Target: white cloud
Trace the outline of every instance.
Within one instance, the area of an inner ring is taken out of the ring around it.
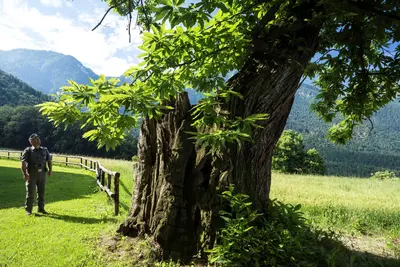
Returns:
[[[62,1],[60,0],[40,0],[40,3],[46,6],[48,6],[58,8],[62,7]]]
[[[0,0],[0,29],[2,40],[0,43],[0,49],[7,50],[17,48],[22,48],[50,50],[65,54],[74,56],[86,66],[90,68],[99,74],[104,74],[110,76],[116,76],[121,74],[132,65],[138,63],[136,56],[139,52],[135,48],[140,42],[138,30],[132,30],[132,43],[128,43],[128,34],[126,30],[126,19],[119,17],[114,14],[109,14],[104,22],[107,27],[100,27],[95,31],[91,31],[93,24],[97,17],[96,15],[85,13],[75,14],[75,18],[71,17],[66,18],[59,14],[51,15],[45,15],[36,8],[29,7],[27,2],[20,0],[14,1],[4,0]]]

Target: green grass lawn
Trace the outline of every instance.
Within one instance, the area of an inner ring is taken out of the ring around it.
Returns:
[[[125,214],[117,217],[113,217],[113,205],[104,192],[98,192],[93,173],[79,169],[54,166],[54,175],[48,178],[46,188],[46,210],[51,214],[26,216],[23,207],[25,195],[24,181],[19,167],[20,163],[16,161],[0,160],[0,266],[107,266],[106,262],[101,256],[101,250],[96,249],[100,236],[114,231]]]
[[[135,266],[135,254],[128,252],[146,244],[136,241],[120,242],[118,246],[122,248],[124,255],[120,254],[121,249],[105,253],[104,245],[113,235],[119,224],[127,215],[130,204],[133,182],[133,169],[132,162],[125,161],[101,159],[102,164],[107,168],[121,173],[120,196],[121,201],[120,216],[113,217],[113,204],[104,192],[99,192],[93,173],[76,167],[54,166],[54,173],[52,177],[48,177],[46,191],[46,208],[51,214],[26,216],[24,212],[25,187],[18,161],[0,159],[0,266]],[[386,259],[386,257],[399,257],[400,249],[395,241],[391,251],[386,246],[388,242],[400,240],[400,182],[347,178],[290,175],[285,175],[273,173],[271,197],[276,198],[285,203],[302,204],[302,210],[307,218],[316,226],[326,229],[331,229],[357,239],[359,252],[365,250],[378,255],[386,264],[381,266],[400,266],[400,260]],[[377,243],[385,247],[385,254],[376,248]]]

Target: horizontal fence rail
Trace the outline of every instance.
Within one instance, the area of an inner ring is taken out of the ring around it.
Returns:
[[[113,199],[114,203],[114,214],[116,217],[119,213],[119,185],[120,173],[108,170],[98,161],[86,157],[65,155],[57,154],[51,154],[53,159],[52,162],[68,166],[79,166],[88,170],[96,173],[96,182],[102,191],[106,192],[109,197]],[[21,158],[23,151],[16,151],[0,150],[0,157],[10,159],[17,159]]]

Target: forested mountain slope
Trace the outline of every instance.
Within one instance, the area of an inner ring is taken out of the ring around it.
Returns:
[[[318,89],[309,85],[303,85],[298,92],[286,128],[300,132],[304,138],[304,142],[307,147],[315,147],[326,161],[328,174],[340,175],[369,176],[373,172],[385,169],[391,169],[400,172],[400,105],[397,101],[391,103],[379,111],[371,118],[373,126],[367,121],[363,126],[358,128],[354,135],[352,140],[346,145],[336,145],[332,143],[325,138],[327,132],[331,124],[326,123],[319,119],[310,109],[310,104],[315,101],[315,97],[318,93]]]
[[[50,100],[50,97],[34,89],[27,84],[15,77],[5,72],[0,69],[0,106],[7,105],[15,106],[20,105],[34,105],[46,101]]]

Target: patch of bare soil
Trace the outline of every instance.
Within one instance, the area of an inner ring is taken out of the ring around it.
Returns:
[[[120,235],[115,235],[111,236],[107,235],[103,235],[100,239],[98,244],[103,252],[103,256],[111,262],[122,262],[128,266],[154,266],[154,262],[156,261],[159,256],[158,246],[150,239],[137,238],[133,238]]]
[[[384,237],[368,236],[365,235],[361,236],[342,236],[341,240],[346,247],[353,251],[361,253],[365,253],[375,255],[379,257],[386,258],[391,258],[395,259],[397,258],[394,251],[387,246],[387,241]],[[399,242],[400,240],[395,240],[392,242]]]

